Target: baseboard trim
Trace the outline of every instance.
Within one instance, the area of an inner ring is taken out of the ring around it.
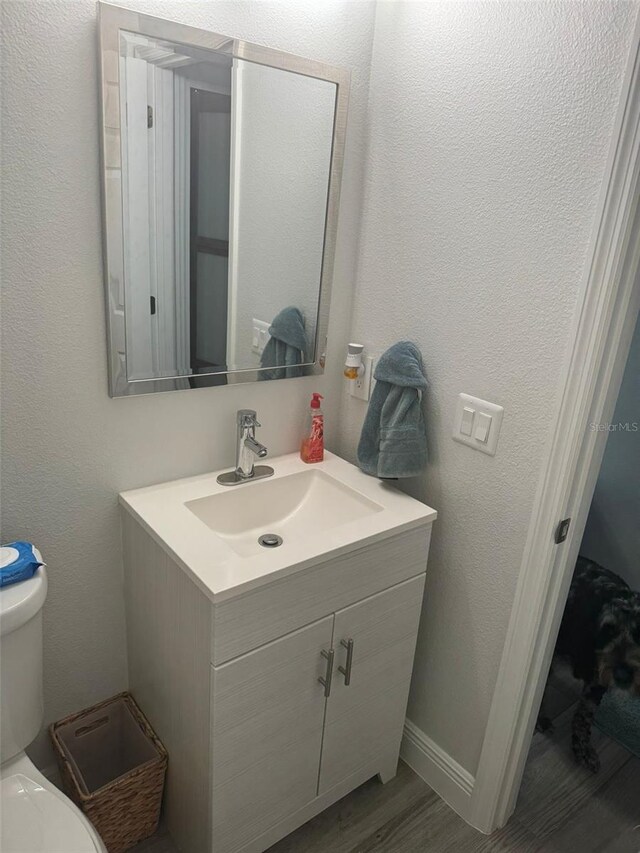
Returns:
[[[470,823],[471,813],[471,797],[475,781],[473,776],[432,740],[411,721],[406,719],[400,755],[405,762],[455,811],[466,821]]]

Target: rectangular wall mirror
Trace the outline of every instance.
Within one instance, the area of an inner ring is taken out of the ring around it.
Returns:
[[[116,396],[270,379],[291,378],[321,372],[329,317],[334,251],[348,99],[348,71],[260,46],[99,2],[105,267],[110,394]]]

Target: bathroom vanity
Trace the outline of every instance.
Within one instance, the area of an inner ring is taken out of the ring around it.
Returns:
[[[385,782],[396,772],[422,600],[433,510],[329,453],[321,464],[305,465],[296,454],[268,460],[274,471],[252,463],[267,450],[255,440],[255,411],[241,410],[239,421],[236,469],[121,494],[130,688],[170,753],[165,808],[169,830],[183,853],[259,853],[376,773]],[[325,363],[349,86],[349,71],[241,40],[99,3],[102,177],[110,394],[118,396],[320,374]]]
[[[169,751],[165,820],[176,843],[186,853],[259,853],[374,775],[384,783],[396,774],[422,600],[431,527],[435,511],[329,453],[321,464],[307,466],[294,454],[272,460],[274,477],[228,489],[216,482],[216,473],[121,494],[130,688]],[[269,548],[258,544],[263,534],[274,534],[283,544]]]

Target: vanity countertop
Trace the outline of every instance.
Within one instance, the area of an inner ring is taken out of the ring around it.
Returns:
[[[230,487],[218,484],[216,478],[220,471],[124,492],[118,496],[121,504],[183,569],[213,602],[221,601],[314,565],[416,527],[433,522],[437,515],[435,510],[400,491],[395,485],[364,474],[359,468],[326,451],[324,462],[307,465],[294,453],[268,460],[275,472],[272,477]],[[281,535],[284,542],[279,547],[265,548],[258,545],[258,537],[266,532]]]

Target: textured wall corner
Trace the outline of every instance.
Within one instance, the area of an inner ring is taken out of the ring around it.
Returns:
[[[421,346],[431,386],[426,405],[431,460],[426,477],[406,484],[409,491],[437,509],[409,715],[420,729],[471,773],[476,772],[549,425],[549,409],[554,399],[601,185],[637,8],[634,3],[492,2],[381,3],[378,7],[370,89],[366,190],[352,336],[378,353],[398,339],[412,339]],[[451,441],[456,396],[463,391],[505,406],[497,455],[493,459]],[[352,460],[366,407],[360,401],[342,397],[340,451]]]

